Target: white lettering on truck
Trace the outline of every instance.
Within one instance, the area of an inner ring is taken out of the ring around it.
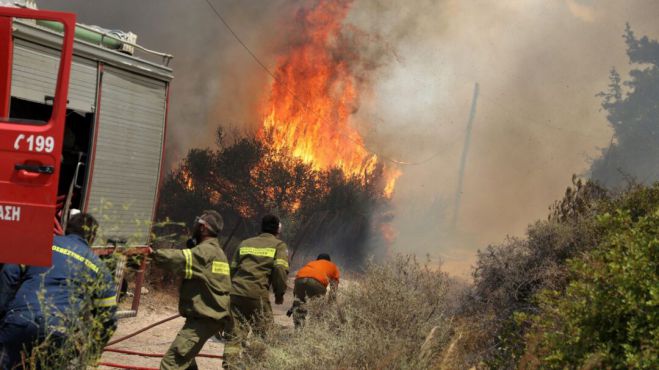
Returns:
[[[10,221],[19,222],[20,220],[20,216],[21,208],[16,206],[0,205],[0,221]]]
[[[16,138],[14,144],[14,150],[20,150],[22,146],[21,143],[25,142],[24,149],[33,152],[43,152],[50,153],[54,150],[55,142],[53,136],[46,136],[46,137],[38,135],[37,136],[33,135],[26,136],[25,134],[19,134]]]

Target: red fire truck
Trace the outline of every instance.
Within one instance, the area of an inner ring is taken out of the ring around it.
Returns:
[[[172,56],[146,49],[137,44],[135,35],[76,23],[74,14],[23,8],[1,2],[0,8],[0,135],[0,263],[18,263],[32,265],[50,265],[53,232],[63,232],[69,211],[75,209],[92,213],[100,222],[99,247],[120,244],[128,249],[148,245],[151,227],[156,208],[163,161],[170,83],[173,77],[168,64]]]

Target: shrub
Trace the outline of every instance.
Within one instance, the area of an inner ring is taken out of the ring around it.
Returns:
[[[619,210],[613,215],[607,213],[599,217],[599,223],[607,232],[604,240],[598,248],[580,258],[573,259],[569,264],[572,280],[565,291],[545,290],[539,296],[541,313],[534,317],[535,327],[541,336],[535,351],[545,367],[552,368],[580,367],[595,368],[659,368],[659,206],[654,211],[635,220],[629,211]]]
[[[429,368],[446,346],[451,334],[451,318],[448,312],[447,290],[449,282],[445,274],[434,268],[419,263],[411,257],[397,257],[381,264],[369,263],[359,282],[340,287],[336,304],[331,304],[324,298],[313,300],[308,304],[309,315],[305,326],[300,330],[278,328],[267,332],[264,338],[251,338],[249,348],[242,360],[244,368],[255,369],[363,369],[367,368],[408,369]]]
[[[595,184],[582,181],[573,177],[573,186],[566,190],[564,198],[552,205],[549,218],[529,225],[525,238],[510,238],[500,245],[490,245],[483,251],[479,251],[474,271],[474,285],[463,303],[465,320],[463,340],[471,342],[469,350],[464,353],[464,362],[473,365],[483,362],[494,368],[515,368],[526,347],[524,335],[530,324],[523,315],[537,312],[537,304],[534,300],[535,293],[543,289],[561,289],[568,283],[566,260],[595,247],[599,239],[599,233],[593,220],[600,203],[609,198],[607,193]]]
[[[46,290],[45,281],[42,281],[40,289],[37,295],[44,323],[42,335],[30,352],[26,354],[23,368],[27,370],[48,369],[85,369],[89,366],[94,366],[101,356],[103,348],[114,331],[114,326],[110,327],[110,317],[112,310],[95,306],[93,299],[95,293],[101,292],[107,289],[106,283],[85,271],[72,267],[70,271],[77,272],[75,278],[65,284],[66,288],[70,290],[68,306],[61,307],[46,297]],[[61,324],[57,327],[52,327],[50,323],[53,318]],[[65,336],[57,335],[55,330],[62,332]]]

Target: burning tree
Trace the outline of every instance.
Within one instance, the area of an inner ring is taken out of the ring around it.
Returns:
[[[361,94],[369,89],[369,73],[378,67],[377,62],[363,56],[362,50],[367,50],[368,35],[344,23],[353,0],[330,1],[320,0],[299,10],[291,24],[289,46],[279,58],[269,99],[260,110],[264,118],[256,135],[234,139],[230,145],[225,145],[223,131],[218,130],[218,149],[192,149],[176,170],[170,173],[163,188],[158,215],[161,219],[190,220],[202,210],[209,207],[220,210],[228,221],[229,235],[241,238],[257,232],[257,219],[265,212],[276,212],[286,221],[285,235],[295,257],[297,251],[319,249],[330,250],[340,258],[361,261],[368,241],[392,237],[391,229],[387,224],[391,217],[387,210],[387,205],[400,172],[392,164],[384,162],[366,147],[364,139],[355,127],[354,114],[358,109]]]
[[[381,240],[379,228],[389,220],[385,215],[389,199],[382,188],[384,171],[379,165],[366,177],[346,175],[341,169],[317,170],[295,157],[264,143],[255,137],[235,138],[230,145],[219,145],[214,149],[192,149],[176,169],[169,173],[162,187],[158,218],[189,222],[204,209],[212,208],[221,212],[227,225],[222,237],[238,240],[248,237],[258,232],[260,216],[268,212],[273,212],[279,215],[285,223],[284,237],[289,243],[293,257],[304,258],[306,253],[314,253],[319,250],[329,251],[346,262],[361,264],[368,251],[366,247]]]
[[[372,58],[366,58],[361,51],[366,50],[367,35],[353,26],[343,25],[353,0],[329,1],[323,0],[299,11],[291,31],[295,38],[285,54],[280,57],[273,82],[269,101],[263,109],[265,118],[258,137],[278,151],[284,151],[308,164],[315,170],[339,169],[349,177],[365,178],[380,170],[386,196],[391,194],[400,173],[397,169],[380,161],[377,155],[368,150],[360,133],[355,129],[353,119],[363,92],[369,89],[369,73],[378,66]]]

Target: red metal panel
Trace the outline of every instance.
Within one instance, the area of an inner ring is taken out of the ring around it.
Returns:
[[[9,117],[11,82],[13,52],[12,19],[7,17],[2,17],[0,20],[0,98],[0,117]]]
[[[63,24],[64,32],[58,77],[52,111],[49,121],[42,125],[30,125],[7,121],[0,121],[0,234],[2,238],[0,249],[0,262],[46,266],[51,264],[53,229],[62,146],[73,46],[75,19],[75,14],[18,8],[0,7],[0,19],[11,24],[13,18],[36,19],[55,21]],[[4,66],[13,62],[8,54],[0,51]],[[0,92],[0,102],[10,98],[6,89],[2,88]],[[6,33],[12,29],[4,27],[0,32],[5,32],[0,38],[5,40],[11,36]]]

